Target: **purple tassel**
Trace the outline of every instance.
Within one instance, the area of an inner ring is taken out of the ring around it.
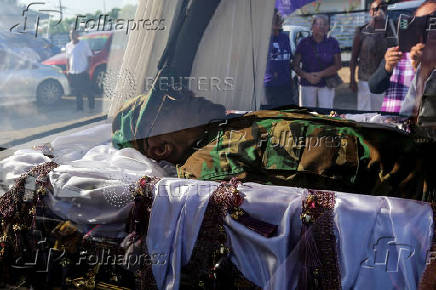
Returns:
[[[321,262],[319,256],[319,251],[317,245],[315,241],[311,227],[303,223],[302,228],[301,238],[299,248],[299,252],[301,264],[301,269],[300,273],[298,289],[304,290],[309,289],[319,288],[318,286],[319,280],[317,276],[317,272],[321,265]]]

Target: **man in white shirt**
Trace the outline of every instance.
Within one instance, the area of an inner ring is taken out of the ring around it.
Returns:
[[[94,94],[89,77],[89,69],[93,53],[86,41],[80,41],[78,38],[78,32],[73,29],[70,33],[71,42],[66,44],[67,67],[66,67],[68,76],[73,94],[76,96],[77,104],[77,111],[83,111],[83,97],[88,96],[89,110],[93,111],[95,107],[95,103]]]

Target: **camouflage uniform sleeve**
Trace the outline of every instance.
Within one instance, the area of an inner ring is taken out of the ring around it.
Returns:
[[[401,134],[394,130],[382,128],[363,127],[356,123],[344,120],[309,115],[302,112],[255,112],[257,119],[252,125],[238,129],[224,130],[218,138],[193,154],[183,166],[178,167],[178,177],[208,180],[227,180],[235,176],[244,181],[309,188],[335,190],[367,194],[390,195],[399,197],[430,200],[435,198],[422,195],[423,183],[429,181],[418,152],[418,148],[411,137]]]
[[[181,166],[177,166],[178,178],[186,178],[208,180],[227,180],[233,177],[244,179],[248,171],[259,163],[261,153],[257,144],[259,129],[255,125],[246,127],[228,128],[219,132],[217,138],[204,147],[198,150],[188,158],[186,162]]]

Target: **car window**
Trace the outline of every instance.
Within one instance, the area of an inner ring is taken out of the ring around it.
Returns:
[[[4,50],[0,51],[1,56],[0,59],[0,69],[4,71],[9,71],[9,73],[12,73],[17,70],[21,70],[26,68],[31,67],[31,63],[29,59],[23,58],[17,53],[12,51],[11,51]]]
[[[310,36],[310,32],[308,31],[299,31],[296,33],[295,42],[297,46],[299,42],[304,38]]]
[[[89,45],[91,50],[94,51],[99,51],[103,49],[108,39],[108,38],[106,35],[105,37],[101,37],[83,38]]]

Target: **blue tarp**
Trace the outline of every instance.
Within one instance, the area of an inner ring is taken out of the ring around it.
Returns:
[[[300,8],[308,3],[313,2],[315,1],[313,0],[276,0],[276,7],[282,15],[288,15],[294,12],[295,10]]]

